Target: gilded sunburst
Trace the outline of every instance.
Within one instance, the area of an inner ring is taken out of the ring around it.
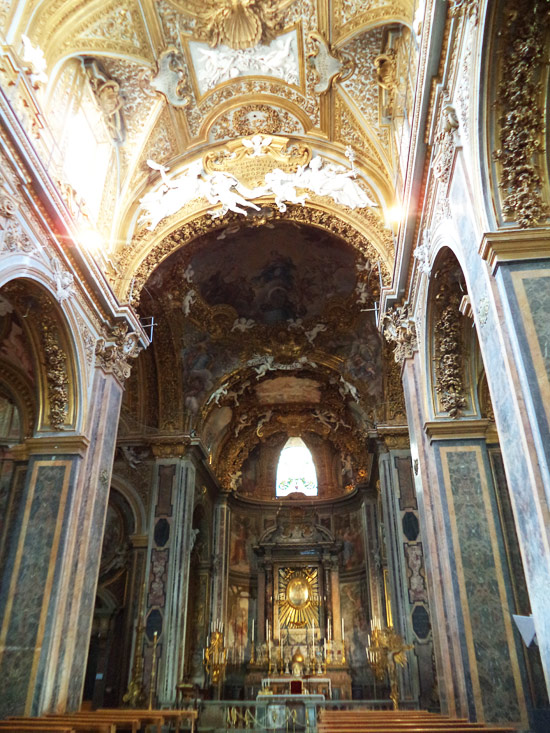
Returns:
[[[311,567],[297,569],[285,568],[279,570],[279,619],[281,628],[301,628],[310,626],[314,623],[318,625],[319,592],[318,569]]]

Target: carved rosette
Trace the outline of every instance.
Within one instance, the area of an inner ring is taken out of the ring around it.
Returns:
[[[406,358],[411,358],[418,347],[417,342],[416,326],[408,305],[397,306],[387,311],[382,320],[383,333],[387,341],[396,344],[394,351],[394,358],[396,362],[401,364]]]
[[[546,31],[550,22],[550,5],[543,0],[523,0],[512,5],[504,15],[504,24],[499,36],[498,54],[500,58],[499,81],[496,102],[500,112],[498,133],[499,147],[493,154],[494,159],[500,164],[498,172],[499,186],[503,194],[502,210],[507,219],[515,221],[523,228],[535,225],[548,213],[548,207],[543,200],[542,183],[538,158],[544,150],[545,117],[540,90],[540,76],[542,68],[546,62],[544,45]]]
[[[113,328],[107,338],[101,338],[97,340],[95,351],[96,359],[99,366],[106,372],[111,373],[122,383],[130,376],[131,370],[131,365],[130,360],[137,358],[142,349],[139,343],[139,335],[134,332],[128,333],[128,326],[124,323]]]

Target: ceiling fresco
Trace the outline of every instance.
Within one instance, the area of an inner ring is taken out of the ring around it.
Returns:
[[[414,81],[402,69],[416,69],[417,46],[412,30],[415,7],[410,0],[100,0],[40,0],[4,10],[0,22],[13,38],[28,36],[29,68],[51,132],[36,142],[78,226],[99,236],[102,244],[94,253],[117,298],[133,307],[154,329],[153,342],[127,386],[121,431],[198,434],[225,488],[252,487],[252,476],[272,476],[266,466],[290,435],[300,435],[317,449],[326,482],[343,483],[333,460],[365,467],[367,438],[378,419],[401,414],[387,390],[396,373],[382,348],[377,321],[380,287],[389,284],[395,253],[392,212],[397,205],[394,182],[403,175],[394,136],[406,134],[404,120],[414,100]],[[87,125],[88,146],[75,147],[72,124]]]

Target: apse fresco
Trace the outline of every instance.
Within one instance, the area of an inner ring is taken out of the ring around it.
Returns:
[[[293,320],[314,318],[321,314],[328,299],[334,296],[348,297],[356,286],[355,257],[351,249],[319,230],[308,230],[288,224],[279,224],[276,231],[266,228],[239,232],[239,236],[210,243],[209,248],[202,248],[189,261],[194,273],[201,273],[199,288],[202,298],[211,306],[225,304],[232,305],[240,317],[271,325]]]
[[[259,402],[263,404],[290,403],[311,403],[316,404],[321,401],[321,385],[318,381],[306,378],[294,377],[277,377],[261,383],[254,388]]]
[[[359,581],[345,582],[340,583],[341,612],[344,623],[347,661],[353,669],[359,669],[367,664],[365,648],[368,643],[369,628],[367,618],[368,601],[364,596],[366,587],[364,580]]]
[[[258,522],[256,517],[251,517],[237,514],[233,514],[231,523],[230,550],[229,563],[231,570],[237,570],[245,572],[249,571],[253,562],[253,555],[252,546],[257,543],[259,532]]]
[[[363,534],[361,516],[361,511],[353,513],[335,516],[335,535],[343,542],[342,559],[342,567],[344,571],[359,567],[364,564],[364,553]]]

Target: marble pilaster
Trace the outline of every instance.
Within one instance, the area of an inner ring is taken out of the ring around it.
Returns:
[[[187,453],[187,444],[178,440],[153,446],[156,461],[148,555],[148,569],[145,638],[149,675],[148,685],[151,686],[151,667],[155,631],[157,635],[156,662],[156,676],[153,693],[154,700],[161,705],[175,704],[176,688],[184,670],[188,590],[189,584],[189,566],[192,548],[192,520],[195,485],[195,468]]]
[[[113,376],[96,369],[90,401],[91,409],[86,430],[91,439],[84,436],[50,435],[27,440],[25,446],[28,457],[27,470],[14,473],[13,488],[18,495],[13,502],[4,554],[3,574],[0,595],[2,622],[0,630],[0,664],[4,690],[0,706],[0,714],[38,714],[44,712],[74,710],[80,705],[85,669],[82,660],[86,658],[92,622],[103,532],[122,389],[120,384]]]

